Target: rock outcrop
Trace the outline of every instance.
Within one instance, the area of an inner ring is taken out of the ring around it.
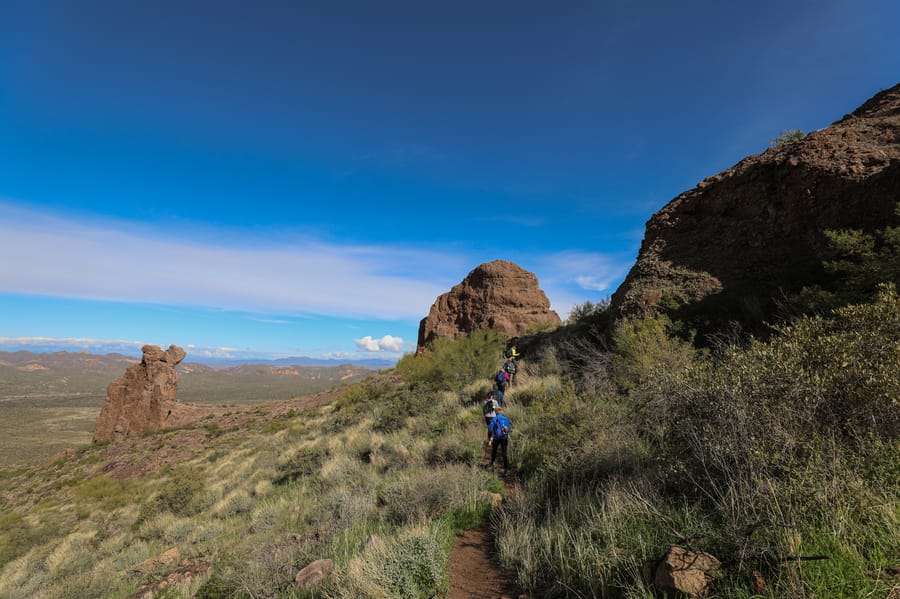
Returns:
[[[678,546],[672,546],[658,565],[655,573],[654,582],[657,591],[664,597],[701,597],[707,594],[711,582],[715,577],[720,567],[720,562],[713,556],[704,552],[693,552]]]
[[[177,419],[176,397],[178,377],[174,367],[185,358],[186,354],[182,348],[173,345],[164,351],[156,345],[146,345],[142,348],[143,356],[141,362],[128,367],[123,377],[112,382],[107,389],[107,399],[102,409],[96,425],[93,441],[115,440],[149,430],[158,430],[167,425],[171,426]]]
[[[895,222],[894,209],[900,198],[900,85],[881,92],[852,113],[824,129],[812,132],[798,141],[773,147],[699,183],[697,187],[678,196],[649,219],[638,260],[611,299],[614,316],[641,316],[661,310],[681,309],[681,316],[711,330],[724,321],[736,320],[753,328],[772,315],[778,299],[822,279],[822,261],[831,257],[831,250],[823,231],[827,229],[861,229],[868,232]]]
[[[550,309],[550,302],[539,287],[536,275],[509,261],[498,260],[482,264],[469,273],[462,282],[437,298],[430,310],[429,315],[420,322],[418,344],[421,348],[437,337],[457,338],[478,329],[495,330],[509,336],[518,336],[533,328],[561,325],[560,317]]]

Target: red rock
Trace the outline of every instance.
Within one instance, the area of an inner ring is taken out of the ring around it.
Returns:
[[[665,555],[657,568],[654,580],[654,585],[659,593],[667,597],[702,597],[708,592],[710,583],[720,565],[719,561],[712,555],[702,552],[693,552],[678,546],[672,546]]]
[[[329,559],[320,559],[313,562],[298,572],[295,578],[295,587],[302,589],[308,589],[320,583],[329,577],[333,571],[333,562]]]
[[[147,345],[142,348],[143,356],[141,363],[129,366],[123,377],[112,382],[107,389],[107,399],[102,409],[96,425],[93,441],[116,440],[148,430],[158,430],[170,422],[170,418],[176,410],[176,399],[178,376],[174,367],[187,356],[183,349],[173,345],[166,352],[153,345]]]
[[[616,317],[638,317],[684,305],[719,323],[738,320],[752,329],[775,313],[778,300],[804,286],[820,282],[822,261],[833,257],[824,229],[858,229],[869,231],[898,223],[894,211],[900,196],[900,84],[873,97],[851,115],[796,142],[773,147],[760,154],[749,157],[676,197],[649,219],[637,261],[612,298],[611,310]]]
[[[438,337],[455,338],[466,335],[475,330],[496,330],[508,336],[518,336],[533,328],[559,326],[561,322],[558,315],[550,309],[550,302],[539,286],[535,275],[513,263],[503,260],[497,260],[489,263],[481,264],[469,273],[462,282],[438,297],[430,310],[429,315],[420,322],[418,344],[420,348]]]

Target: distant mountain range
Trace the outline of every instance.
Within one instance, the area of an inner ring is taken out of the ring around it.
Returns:
[[[141,349],[123,345],[121,351],[99,353],[86,350],[60,350],[58,345],[43,346],[39,344],[31,344],[27,348],[12,352],[0,351],[0,363],[5,362],[12,364],[24,364],[30,361],[49,362],[64,367],[68,365],[83,367],[89,367],[101,360],[105,366],[113,362],[124,364],[123,369],[128,363],[139,359]],[[256,357],[240,358],[230,358],[191,356],[190,351],[186,362],[203,364],[219,369],[245,365],[284,366],[308,366],[331,367],[345,365],[350,365],[377,370],[390,368],[396,365],[397,360],[372,358],[358,359],[325,359],[300,356],[275,359],[268,359]]]

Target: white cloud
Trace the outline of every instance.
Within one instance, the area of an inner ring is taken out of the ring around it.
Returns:
[[[376,352],[384,352],[401,353],[408,344],[402,338],[386,335],[379,339],[375,339],[368,335],[360,339],[355,339],[354,341],[359,351]]]
[[[308,238],[277,244],[259,242],[237,232],[220,231],[219,242],[207,242],[186,237],[176,238],[117,222],[85,223],[41,214],[0,202],[0,254],[9,257],[0,262],[0,292],[59,296],[71,298],[205,306],[245,311],[395,319],[418,319],[468,264],[466,257],[426,251],[415,248],[331,244]]]
[[[539,258],[536,263],[535,271],[539,278],[541,287],[551,300],[553,308],[564,320],[573,307],[587,300],[596,301],[602,297],[612,294],[624,278],[634,261],[634,256],[628,253],[606,254],[571,250],[552,254]]]

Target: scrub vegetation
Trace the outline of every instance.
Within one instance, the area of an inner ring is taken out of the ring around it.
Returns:
[[[502,564],[531,597],[652,597],[654,564],[673,543],[714,554],[723,564],[710,590],[714,597],[831,598],[895,596],[900,543],[900,301],[894,280],[873,282],[866,295],[778,324],[768,338],[724,337],[700,350],[682,325],[664,316],[617,323],[605,345],[557,334],[558,344],[523,357],[516,386],[507,394],[506,413],[514,425],[510,445],[513,470],[520,489],[491,514],[491,493],[504,493],[503,482],[477,464],[484,428],[480,407],[506,340],[489,332],[454,341],[438,339],[423,356],[406,356],[395,368],[345,388],[335,402],[300,412],[254,420],[240,429],[182,431],[207,436],[210,450],[143,476],[114,478],[105,467],[115,446],[90,446],[45,466],[0,470],[0,597],[124,597],[165,576],[173,566],[135,567],[174,545],[184,561],[211,560],[210,570],[160,596],[215,598],[294,597],[352,598],[439,597],[447,593],[449,549],[455,535],[490,517]],[[319,557],[334,560],[334,575],[312,590],[297,590],[292,583],[298,570]],[[172,430],[130,442],[145,451],[163,447]],[[828,301],[841,296],[838,279]]]

